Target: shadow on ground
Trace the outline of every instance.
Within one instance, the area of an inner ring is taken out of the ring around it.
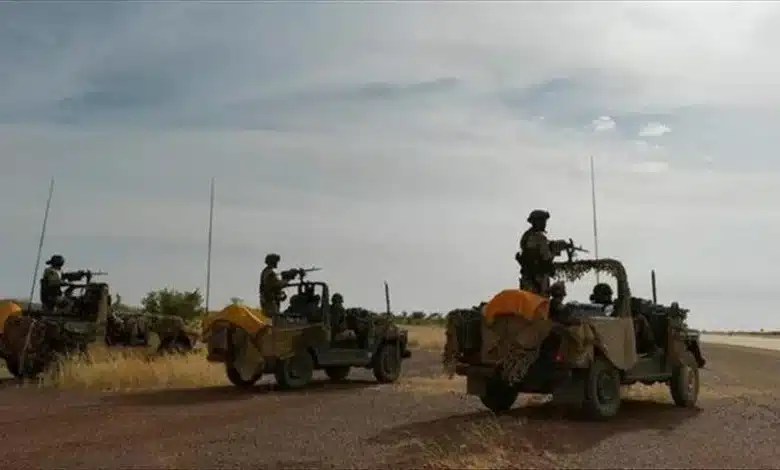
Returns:
[[[605,422],[591,422],[549,403],[527,405],[513,409],[499,417],[488,411],[447,417],[431,421],[414,423],[386,430],[369,439],[367,443],[396,446],[403,450],[406,458],[410,458],[415,448],[423,453],[433,453],[441,455],[472,453],[483,453],[491,449],[502,448],[513,453],[541,455],[580,453],[615,435],[645,431],[670,432],[698,414],[701,410],[679,408],[670,404],[647,401],[625,400],[617,417]]]
[[[192,405],[251,399],[259,395],[272,394],[277,397],[288,395],[297,395],[339,393],[348,390],[361,389],[376,385],[376,381],[362,380],[353,380],[342,382],[334,382],[326,380],[316,380],[303,389],[286,391],[280,390],[275,384],[263,383],[247,389],[243,389],[231,386],[225,386],[179,389],[169,389],[141,392],[133,392],[108,395],[101,400],[104,402],[118,405],[133,406],[171,406]]]

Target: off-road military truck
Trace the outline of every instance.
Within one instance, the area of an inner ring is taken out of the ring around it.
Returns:
[[[290,283],[284,288],[285,294],[292,293],[289,305],[273,318],[266,317],[261,310],[241,305],[231,305],[206,319],[203,325],[203,337],[208,349],[208,361],[224,363],[228,379],[237,387],[250,387],[265,374],[274,374],[277,384],[283,389],[296,389],[304,387],[311,382],[314,370],[324,370],[331,380],[344,380],[353,366],[371,369],[379,383],[396,382],[401,373],[403,360],[411,356],[408,346],[407,331],[398,328],[391,319],[378,315],[364,315],[355,321],[356,326],[351,335],[335,335],[331,328],[330,291],[327,283],[305,280],[305,270],[299,270],[299,280]]]
[[[183,319],[177,316],[169,315],[158,315],[145,312],[126,311],[112,308],[109,313],[106,331],[105,342],[107,346],[140,347],[145,348],[151,352],[156,352],[161,354],[170,353],[183,353],[190,352],[197,343],[199,335],[194,329],[186,325]]]
[[[20,377],[34,378],[57,361],[59,357],[76,353],[85,353],[88,345],[102,339],[105,334],[109,294],[108,284],[102,283],[93,283],[90,278],[98,273],[85,271],[86,282],[82,284],[72,283],[65,293],[68,303],[67,307],[48,310],[34,306],[10,316],[5,320],[2,338],[0,338],[0,355],[5,359],[8,370],[15,376]]]
[[[617,297],[608,316],[600,306],[571,303],[564,305],[562,310],[550,311],[550,299],[517,289],[508,289],[498,294],[480,310],[460,311],[449,316],[444,359],[445,368],[449,373],[467,376],[467,394],[477,395],[486,407],[497,413],[510,409],[520,393],[552,394],[554,401],[581,409],[590,419],[606,419],[616,415],[621,405],[620,386],[640,382],[645,384],[668,383],[675,404],[682,407],[694,407],[697,401],[699,389],[699,368],[692,352],[692,344],[698,344],[698,338],[687,330],[681,317],[673,314],[657,316],[650,320],[657,348],[651,354],[638,349],[633,315],[642,313],[632,311],[632,299],[625,268],[619,261],[611,259],[570,261],[554,263],[556,277],[569,281],[579,280],[587,273],[596,271],[611,274],[617,282]],[[562,312],[566,312],[562,320],[552,319]]]

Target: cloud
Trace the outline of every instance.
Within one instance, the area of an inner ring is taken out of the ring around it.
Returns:
[[[658,137],[663,135],[669,132],[671,132],[671,128],[663,124],[657,122],[653,122],[646,125],[639,131],[638,136],[641,137]]]
[[[591,124],[594,132],[602,132],[611,130],[615,130],[616,125],[615,121],[611,117],[607,116],[600,116],[600,117],[592,121]]]
[[[44,251],[65,253],[69,266],[106,269],[113,289],[132,301],[158,286],[204,287],[209,179],[217,178],[212,297],[218,305],[233,296],[254,299],[262,258],[268,250],[282,252],[284,266],[322,265],[322,276],[351,303],[382,308],[382,280],[390,281],[395,309],[447,309],[475,303],[516,282],[517,268],[512,259],[528,211],[538,207],[551,210],[550,236],[569,236],[590,245],[589,155],[595,155],[601,253],[625,260],[635,294],[649,296],[648,270],[657,269],[661,298],[692,308],[692,324],[711,328],[780,327],[768,308],[777,256],[758,247],[772,246],[780,231],[780,213],[772,202],[780,195],[780,166],[776,160],[780,69],[772,58],[779,8],[774,4],[652,4],[460,3],[166,3],[112,2],[88,5],[48,3],[6,3],[0,16],[0,148],[4,259],[0,279],[7,295],[27,295],[49,177],[56,176],[55,196]],[[667,126],[662,148],[638,137],[648,122]],[[588,280],[570,288],[571,297],[585,299]]]
[[[646,162],[637,163],[632,166],[632,170],[639,173],[662,173],[667,171],[670,169],[668,163],[663,161],[644,161]]]

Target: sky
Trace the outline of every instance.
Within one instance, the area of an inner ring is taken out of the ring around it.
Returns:
[[[107,270],[106,282],[130,304],[155,288],[205,289],[210,179],[216,183],[210,306],[215,309],[237,296],[254,305],[265,253],[281,253],[281,267],[313,266],[349,304],[384,309],[383,280],[390,283],[393,310],[445,311],[473,305],[517,284],[516,250],[530,210],[548,209],[550,238],[572,238],[594,252],[588,157],[594,156],[600,256],[623,260],[634,295],[650,297],[650,269],[657,271],[659,301],[690,308],[690,325],[710,329],[780,329],[774,306],[780,250],[780,144],[776,131],[780,123],[780,4],[773,2],[560,2],[229,3],[225,2],[29,2],[0,2],[0,213],[2,217],[0,283],[4,296],[29,296],[50,177],[56,185],[42,254],[62,253],[69,267]],[[595,281],[589,277],[569,287],[570,300],[585,300]]]

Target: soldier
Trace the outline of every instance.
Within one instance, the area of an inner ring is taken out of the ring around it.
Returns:
[[[550,305],[549,310],[551,319],[557,321],[565,319],[567,313],[563,305],[563,301],[567,294],[566,287],[563,281],[558,281],[550,286],[549,290],[550,296]]]
[[[62,273],[62,269],[65,263],[64,256],[57,254],[53,254],[50,259],[45,262],[48,266],[43,273],[40,282],[40,300],[44,310],[51,312],[57,308],[66,309],[71,304],[67,297],[63,296],[62,287],[69,285],[62,280],[74,280],[81,277],[81,272],[67,273]]]
[[[594,286],[591,296],[590,294],[590,301],[595,304],[602,306],[603,312],[608,316],[613,310],[613,292],[609,284],[603,283],[599,283]]]
[[[333,293],[331,300],[331,325],[333,337],[334,340],[343,339],[347,337],[350,330],[348,330],[346,320],[346,311],[344,307],[344,300],[342,294],[338,293]]]
[[[548,294],[550,283],[550,277],[553,273],[552,263],[554,258],[566,243],[565,241],[558,241],[550,242],[546,235],[546,225],[550,215],[547,211],[538,209],[532,211],[526,220],[532,225],[522,236],[520,242],[520,249],[515,258],[521,267],[520,288],[544,296]]]
[[[277,268],[280,261],[280,256],[275,253],[266,254],[265,261],[266,267],[262,270],[259,287],[260,303],[264,314],[273,319],[279,313],[282,289],[288,282],[280,278],[274,270]]]

